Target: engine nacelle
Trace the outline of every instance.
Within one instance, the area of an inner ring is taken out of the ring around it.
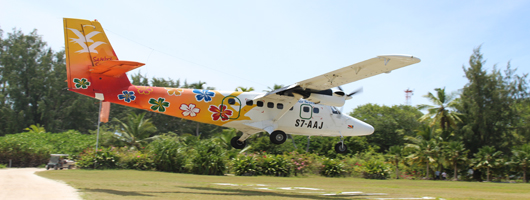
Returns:
[[[345,104],[345,97],[341,96],[333,96],[314,93],[311,93],[310,95],[306,100],[319,104],[328,105],[330,106],[341,107]]]

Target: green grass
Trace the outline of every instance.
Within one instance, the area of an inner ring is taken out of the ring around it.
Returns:
[[[356,178],[328,178],[316,176],[312,177],[290,177],[286,178],[261,176],[257,177],[211,176],[144,171],[124,170],[58,170],[39,172],[38,175],[53,179],[61,180],[81,191],[83,199],[206,199],[210,200],[217,199],[338,199],[375,198],[410,198],[433,197],[447,199],[530,199],[530,184],[461,182],[445,181],[401,180],[371,180]],[[349,192],[359,191],[364,193],[357,196],[325,196],[321,194]],[[302,187],[323,189],[316,191],[304,189],[284,190],[283,187]],[[214,183],[223,183],[238,184],[235,186],[223,186]],[[263,184],[267,186],[260,186],[256,184]],[[267,190],[257,188],[269,188]]]

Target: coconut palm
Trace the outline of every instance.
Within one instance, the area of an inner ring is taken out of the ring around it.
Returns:
[[[396,146],[391,146],[388,151],[387,154],[390,158],[390,160],[392,163],[396,168],[396,179],[399,179],[399,164],[402,160],[404,155],[403,154],[403,146],[395,145]]]
[[[467,159],[467,155],[469,152],[469,150],[466,150],[463,143],[459,141],[451,141],[445,145],[444,151],[446,155],[446,159],[451,163],[454,169],[454,180],[458,180],[457,176],[458,170],[458,164],[466,161]]]
[[[141,144],[150,140],[156,138],[156,136],[150,137],[156,130],[156,128],[149,119],[144,119],[146,112],[140,114],[130,113],[127,117],[125,122],[115,119],[120,125],[122,127],[118,131],[119,135],[115,133],[115,137],[123,141],[132,147],[140,148]]]
[[[512,151],[513,156],[511,157],[511,161],[506,164],[510,164],[513,166],[517,169],[521,169],[523,172],[523,179],[525,183],[528,183],[527,175],[527,171],[530,166],[530,146],[529,144],[525,144],[513,150]]]
[[[248,87],[248,88],[240,86],[236,88],[235,91],[242,92],[249,92],[254,91],[254,88],[252,87]]]
[[[412,162],[421,165],[425,164],[426,170],[426,178],[429,178],[430,164],[436,161],[435,157],[435,153],[439,150],[440,146],[437,140],[433,139],[429,140],[425,140],[420,137],[407,137],[406,139],[413,143],[406,144],[405,148],[410,149],[411,153],[406,158]]]
[[[456,121],[463,121],[459,117],[460,114],[454,111],[458,101],[454,99],[455,93],[449,94],[445,93],[445,88],[436,88],[436,96],[430,92],[426,95],[424,97],[428,98],[434,105],[421,104],[418,107],[420,110],[427,109],[428,113],[423,116],[418,120],[422,122],[428,119],[432,119],[429,125],[434,126],[438,121],[443,132],[445,132],[446,128],[450,126],[456,128]]]
[[[269,86],[267,90],[262,90],[265,92],[272,92],[273,91],[281,88],[285,86],[282,85],[274,84],[274,86],[272,88],[270,87]]]
[[[487,181],[490,181],[490,169],[496,167],[500,164],[500,157],[502,153],[503,152],[497,151],[496,151],[495,147],[489,146],[482,146],[484,147],[480,148],[478,152],[474,154],[473,164],[475,169],[487,169]]]

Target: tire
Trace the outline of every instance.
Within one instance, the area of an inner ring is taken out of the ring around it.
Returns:
[[[49,165],[46,165],[46,170],[49,170],[50,169]]]
[[[58,165],[55,165],[54,168],[54,170],[58,170]]]
[[[240,136],[236,136],[231,139],[231,146],[235,148],[236,149],[241,149],[245,148],[246,144],[246,141],[240,142],[242,141],[239,141]]]
[[[72,169],[72,165],[70,165],[69,164],[68,169]]]
[[[348,149],[346,145],[342,145],[344,144],[341,142],[340,142],[335,145],[335,150],[338,154],[339,153],[343,154],[347,152],[347,148]]]
[[[282,144],[286,141],[287,137],[286,134],[282,131],[275,131],[271,133],[270,137],[270,141],[275,144],[280,145],[278,144]]]

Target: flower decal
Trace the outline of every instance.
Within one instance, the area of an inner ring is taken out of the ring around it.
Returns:
[[[172,96],[172,95],[176,96],[180,96],[182,93],[182,89],[172,88],[165,88],[167,91],[168,95]]]
[[[193,91],[196,95],[195,97],[198,102],[199,100],[199,102],[203,100],[206,102],[210,102],[215,95],[215,93],[208,90],[202,90],[194,89]]]
[[[118,95],[119,100],[123,100],[128,103],[130,103],[130,102],[135,100],[136,96],[133,95],[135,95],[134,91],[127,91],[125,90],[122,92],[123,93]]]
[[[153,88],[145,86],[134,86],[138,89],[138,93],[141,94],[149,95],[153,90]]]
[[[188,116],[195,117],[200,111],[200,109],[198,107],[197,109],[195,104],[191,104],[187,105],[186,104],[182,104],[180,107],[180,108],[183,112],[182,113],[183,116]]]
[[[215,121],[219,120],[220,117],[222,121],[226,121],[228,120],[231,115],[232,117],[233,111],[226,108],[228,107],[226,105],[221,105],[218,107],[210,104],[209,111],[213,113],[212,115],[212,119]],[[220,108],[222,106],[222,113]]]
[[[166,111],[166,107],[169,107],[170,105],[170,103],[165,101],[165,99],[161,97],[159,97],[158,100],[157,100],[153,98],[152,97],[149,101],[149,103],[153,105],[149,108],[152,109],[154,111],[164,112]]]
[[[73,81],[75,84],[76,89],[87,89],[90,85],[91,83],[85,78],[77,79],[79,78],[74,78]]]

